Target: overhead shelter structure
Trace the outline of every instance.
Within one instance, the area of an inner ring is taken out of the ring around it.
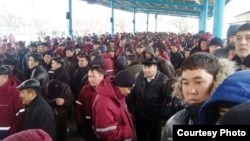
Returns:
[[[148,26],[149,14],[154,14],[157,21],[157,16],[158,15],[168,15],[182,17],[191,17],[199,19],[199,29],[206,32],[207,28],[207,19],[213,17],[214,17],[213,34],[218,37],[222,37],[223,22],[224,8],[227,3],[232,0],[81,0],[91,4],[97,4],[111,8],[111,16],[110,20],[111,24],[111,34],[114,35],[115,28],[114,25],[115,20],[114,13],[114,9],[117,9],[126,11],[131,12],[134,14],[132,22],[133,22],[133,29],[135,33],[136,31],[135,26],[136,22],[135,15],[137,13],[147,13],[147,32],[148,30]],[[69,0],[69,3],[72,3],[72,0]],[[70,32],[73,29],[69,29]],[[156,27],[157,23],[156,21]]]

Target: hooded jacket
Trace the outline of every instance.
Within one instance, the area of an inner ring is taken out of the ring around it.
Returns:
[[[24,110],[24,106],[22,103],[22,101],[19,95],[20,93],[20,91],[16,89],[17,85],[15,81],[9,78],[6,83],[1,86],[0,87],[0,112],[1,114],[0,127],[4,128],[5,127],[7,131],[10,126],[9,132],[11,134],[21,130],[20,129],[20,128],[22,116],[23,115],[18,112],[23,112]]]
[[[127,106],[125,100],[125,96],[123,96],[117,87],[112,84],[112,82],[111,78],[107,78],[107,79],[102,80],[98,86],[96,88],[96,92],[97,94],[95,98],[94,98],[92,110],[93,122],[93,126],[94,130],[99,138],[106,141],[115,141],[130,140],[134,137],[133,132],[133,120],[132,116],[128,111]]]
[[[166,127],[164,132],[163,141],[171,141],[174,139],[172,138],[173,132],[173,125],[195,125],[199,124],[199,111],[203,103],[199,103],[191,106],[188,106],[175,114],[166,122],[165,127]],[[235,72],[236,66],[235,68],[235,63],[226,59],[222,58],[220,60],[219,58],[220,69],[215,78],[215,79],[212,90],[211,89],[210,95],[212,95],[216,88],[230,75]],[[182,101],[183,99],[182,92],[182,88],[181,79],[179,79],[176,84],[175,86],[176,86],[172,94],[178,98],[180,98]]]
[[[226,107],[230,108],[233,106],[247,101],[250,100],[250,88],[249,90],[250,84],[250,78],[249,80],[250,74],[250,70],[245,70],[247,71],[238,71],[226,78],[223,82],[216,90],[210,98],[210,99],[205,102],[202,106],[200,110],[200,124],[216,124],[216,123],[220,116],[219,115],[219,107]]]

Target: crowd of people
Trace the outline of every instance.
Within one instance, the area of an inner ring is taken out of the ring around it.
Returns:
[[[226,42],[210,33],[200,32],[194,35],[187,33],[180,34],[170,33],[118,33],[113,37],[107,34],[97,35],[93,34],[77,38],[51,38],[47,36],[42,39],[28,43],[24,41],[18,41],[13,44],[4,39],[1,44],[0,64],[0,113],[2,118],[0,122],[0,139],[6,141],[25,136],[44,136],[44,140],[67,141],[69,137],[69,123],[73,119],[77,126],[76,134],[82,137],[87,141],[121,141],[125,140],[148,141],[173,141],[173,125],[194,125],[207,124],[211,125],[222,124],[249,124],[241,121],[230,122],[230,118],[237,116],[236,112],[244,112],[244,110],[237,111],[237,105],[247,102],[250,98],[249,84],[250,66],[250,24],[246,23],[242,25],[231,25],[228,30]],[[235,110],[230,112],[230,108]]]

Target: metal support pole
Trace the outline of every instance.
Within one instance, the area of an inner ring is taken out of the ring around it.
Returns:
[[[203,18],[202,16],[203,22],[203,31],[206,32],[207,27],[207,23],[208,9],[208,1],[210,0],[204,0],[204,5]]]
[[[72,39],[73,36],[73,32],[72,25],[72,0],[69,0],[69,8],[68,17],[69,23],[68,27],[69,33],[69,37],[70,35]]]
[[[224,15],[225,1],[226,0],[215,0],[214,7],[214,17],[213,30],[213,34],[217,37],[222,38],[223,30]]]
[[[135,20],[136,17],[135,15],[136,13],[136,8],[134,8],[133,11],[133,32],[135,35],[136,30],[135,23],[136,18]]]
[[[146,28],[146,32],[148,32],[149,19],[149,12],[147,12],[147,19],[146,23],[147,27]]]
[[[114,0],[111,0],[111,20],[110,18],[111,24],[111,35],[113,39],[114,36]]]
[[[155,14],[155,32],[157,32],[157,20],[158,22],[157,17],[159,15]]]

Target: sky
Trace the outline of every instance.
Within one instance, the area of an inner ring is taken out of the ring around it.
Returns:
[[[68,0],[0,0],[1,5],[0,6],[0,13],[6,11],[7,11],[19,16],[28,21],[33,17],[38,17],[43,18],[50,19],[51,23],[48,23],[48,26],[55,26],[55,25],[59,28],[67,28],[68,24],[66,18],[66,13],[68,10]],[[93,4],[87,4],[86,2],[78,0],[72,0],[72,5],[73,9],[72,13],[73,15],[73,19],[81,18],[90,19],[96,18],[97,19],[103,19],[103,21],[109,21],[111,13],[111,9],[99,5]],[[225,8],[224,15],[224,23],[226,26],[230,24],[227,24],[234,19],[234,16],[239,14],[250,10],[249,6],[250,4],[250,0],[231,0]],[[115,10],[114,18],[125,18],[131,20],[131,27],[132,25],[132,21],[133,15],[132,13],[118,10]],[[139,25],[135,28],[139,31],[146,31],[146,24],[144,24],[146,18],[146,14],[138,13],[136,15],[136,20],[144,22],[138,22],[144,25],[143,26]],[[154,31],[155,27],[153,25],[156,23],[151,21],[149,29],[150,30]],[[213,23],[211,20],[208,24],[208,30],[212,30]],[[162,25],[157,25],[159,26],[158,30],[161,30]],[[149,19],[153,18],[153,15],[150,15]],[[131,29],[132,31],[132,26]]]

